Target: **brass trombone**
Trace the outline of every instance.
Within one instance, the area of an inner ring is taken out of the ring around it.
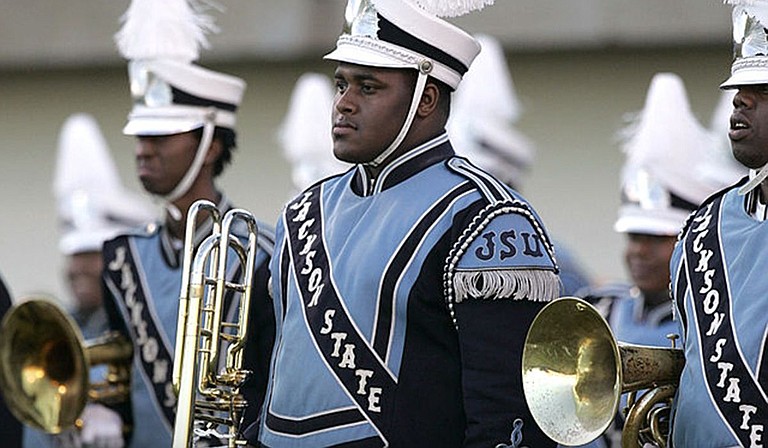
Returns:
[[[522,366],[525,397],[535,421],[550,438],[564,446],[577,446],[593,441],[607,430],[615,416],[623,393],[630,392],[625,425],[622,434],[622,448],[635,448],[649,442],[665,448],[668,425],[669,402],[674,394],[684,363],[684,356],[681,349],[633,345],[617,342],[609,326],[595,308],[585,301],[574,297],[563,297],[550,303],[540,311],[529,328],[524,348]],[[636,392],[645,390],[644,394],[635,402]]]
[[[229,210],[222,219],[219,211],[211,201],[201,200],[194,203],[188,212],[185,237],[182,282],[180,293],[173,375],[173,384],[178,396],[178,400],[173,439],[173,448],[187,448],[193,442],[196,430],[215,434],[227,439],[229,448],[245,445],[245,440],[238,440],[240,419],[247,403],[238,390],[250,372],[243,369],[243,351],[248,330],[248,317],[257,244],[258,228],[254,215],[242,209]],[[223,318],[225,291],[241,292],[237,322],[226,322]],[[212,231],[195,250],[194,240],[199,212],[207,211],[214,222]],[[231,249],[237,255],[242,269],[242,284],[226,280],[228,255]],[[234,222],[243,222],[247,228],[248,241],[245,247],[231,231]],[[222,425],[228,428],[225,435],[217,431]],[[226,355],[221,354],[226,345]]]
[[[12,307],[4,317],[0,331],[0,389],[12,413],[23,423],[48,433],[57,434],[66,429],[79,425],[78,419],[88,400],[107,404],[126,401],[129,395],[130,369],[133,350],[131,342],[117,333],[109,333],[99,338],[84,342],[80,330],[67,314],[48,297],[31,297]],[[108,370],[105,382],[91,383],[89,379],[89,368],[106,363]]]

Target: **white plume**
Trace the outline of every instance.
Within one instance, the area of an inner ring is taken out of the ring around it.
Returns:
[[[212,3],[190,3],[185,0],[132,0],[129,7],[121,19],[122,26],[115,38],[119,50],[123,57],[130,60],[164,58],[190,62],[198,59],[201,47],[208,48],[207,32],[218,32],[213,19],[203,12],[210,7],[217,7]]]
[[[751,15],[755,17],[764,25],[768,24],[768,1],[764,0],[724,0],[724,3],[732,5],[735,7],[741,7]]]
[[[129,228],[154,220],[158,213],[145,198],[123,187],[115,164],[111,157],[108,146],[94,117],[88,114],[79,113],[69,116],[63,125],[59,136],[53,187],[60,225],[60,237],[59,246],[62,253],[69,254],[100,249],[104,241]]]
[[[479,10],[494,3],[494,0],[414,0],[417,5],[428,12],[439,17],[458,17],[473,11]]]
[[[627,164],[643,167],[656,179],[672,191],[693,203],[699,203],[719,188],[701,175],[704,166],[707,162],[703,156],[707,151],[712,151],[717,143],[709,130],[702,126],[691,110],[684,83],[678,75],[671,73],[657,73],[653,78],[647,93],[645,105],[636,123],[624,130],[623,150],[627,153]]]

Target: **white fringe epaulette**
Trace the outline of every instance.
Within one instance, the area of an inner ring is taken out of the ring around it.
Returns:
[[[453,323],[458,328],[454,309],[454,305],[468,299],[491,300],[507,299],[512,300],[526,300],[540,302],[549,302],[559,297],[561,286],[554,249],[547,235],[528,205],[521,201],[513,200],[490,204],[476,216],[455,244],[448,256],[444,278],[445,295]],[[553,264],[552,270],[542,267],[524,267],[489,269],[458,269],[459,261],[475,239],[495,217],[508,213],[514,213],[524,217],[531,223],[533,229],[540,237],[545,249]]]
[[[508,269],[504,270],[472,271],[456,271],[453,276],[454,302],[459,303],[468,298],[492,300],[502,299],[525,300],[547,302],[559,297],[560,285],[559,277],[553,271],[538,269]]]

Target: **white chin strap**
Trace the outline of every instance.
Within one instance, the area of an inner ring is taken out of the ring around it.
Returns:
[[[768,176],[768,164],[758,170],[754,176],[738,190],[738,195],[745,195],[747,194],[761,184]]]
[[[373,160],[363,164],[367,166],[377,167],[389,157],[400,145],[406,136],[410,128],[417,111],[429,74],[433,67],[432,62],[428,60],[424,60],[419,65],[418,77],[409,110],[404,123],[398,134],[388,148],[381,153]]]
[[[184,176],[170,193],[161,197],[165,203],[164,206],[174,220],[179,220],[183,217],[181,211],[172,203],[187,193],[199,174],[212,141],[216,124],[215,123],[215,111],[206,114],[202,136],[193,161]]]

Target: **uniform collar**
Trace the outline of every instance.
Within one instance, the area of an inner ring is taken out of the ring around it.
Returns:
[[[374,195],[394,186],[436,163],[446,160],[455,154],[447,136],[445,132],[407,152],[389,163],[379,174],[378,178],[372,179],[363,166],[358,164],[352,183],[352,188],[355,193],[361,196],[369,196]]]
[[[657,327],[666,322],[673,320],[673,309],[672,302],[659,304],[653,307],[646,306],[646,301],[644,296],[636,286],[633,286],[630,290],[630,295],[635,302],[634,313],[635,320],[640,321],[645,321],[649,326]]]

